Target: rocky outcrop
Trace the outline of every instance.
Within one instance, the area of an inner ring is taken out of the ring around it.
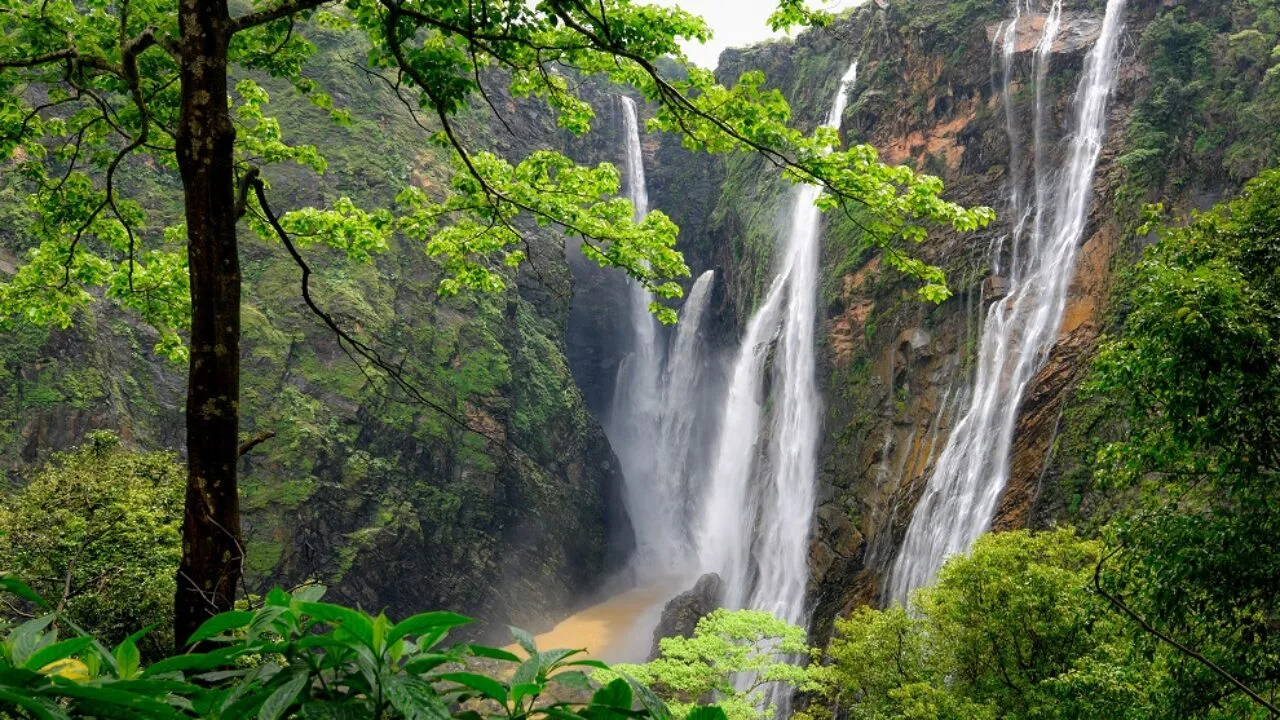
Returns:
[[[654,633],[649,659],[657,658],[660,653],[660,641],[665,638],[674,637],[691,637],[699,621],[720,606],[722,595],[722,582],[719,574],[709,573],[701,576],[692,588],[676,596],[665,605]]]
[[[821,641],[829,631],[832,618],[859,604],[876,603],[910,516],[967,398],[969,375],[985,308],[1009,293],[1009,281],[989,265],[990,248],[1011,229],[1008,218],[977,234],[936,231],[915,252],[947,270],[953,297],[937,307],[921,302],[910,285],[864,248],[856,227],[833,216],[824,229],[822,308],[824,351],[818,373],[826,406],[819,493],[809,557],[814,636]],[[854,57],[860,61],[859,79],[842,123],[846,142],[870,142],[887,159],[938,175],[947,183],[947,197],[966,205],[988,205],[1004,215],[1008,177],[1029,167],[1012,167],[1000,96],[991,79],[999,64],[991,45],[1006,16],[1006,5],[973,3],[931,26],[916,2],[863,6],[824,30],[805,33],[794,40],[725,52],[719,73],[727,80],[748,69],[760,69],[788,97],[802,127],[819,122],[835,81]],[[1095,203],[1058,343],[1020,406],[1011,477],[997,511],[996,528],[1033,524],[1059,420],[1094,350],[1106,307],[1122,230],[1112,203],[1127,116],[1146,76],[1141,58],[1130,42],[1110,109],[1108,141],[1096,176]],[[739,318],[750,312],[770,274],[775,240],[782,225],[786,186],[768,166],[751,158],[724,162],[721,189],[708,221],[687,242],[725,271],[730,304]],[[1061,155],[1071,120],[1071,92],[1102,20],[1095,2],[1066,2],[1061,31],[1053,46],[1049,81],[1057,101],[1048,108],[1049,156]],[[1025,13],[1018,27],[1014,74],[1026,79],[1044,20],[1043,9]],[[1135,34],[1162,8],[1159,0],[1132,0],[1127,13],[1129,32]],[[1025,83],[1012,89],[1017,112],[1029,114],[1032,95]],[[649,175],[660,177],[670,170],[658,165]]]

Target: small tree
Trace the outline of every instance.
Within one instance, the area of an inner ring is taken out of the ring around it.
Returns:
[[[836,622],[836,631],[822,663],[810,670],[809,688],[819,698],[805,712],[811,718],[847,717],[856,720],[974,720],[1050,718],[1133,718],[1162,717],[1153,710],[1161,676],[1159,669],[1118,623],[1109,619],[1089,584],[1101,547],[1066,530],[1038,533],[1023,531],[983,535],[968,556],[953,556],[941,571],[936,585],[917,592],[912,614],[898,605],[884,610],[863,608]]]
[[[142,648],[149,656],[165,651],[170,644],[174,575],[179,561],[183,482],[182,468],[173,453],[136,453],[121,448],[115,434],[98,432],[89,434],[89,442],[74,452],[58,455],[25,486],[0,503],[0,570],[22,577],[63,616],[113,645],[146,626],[159,625],[144,640]],[[10,605],[9,612],[23,616],[36,610],[29,605]]]
[[[679,716],[687,713],[700,703],[715,702],[731,720],[761,720],[775,716],[775,706],[769,702],[771,692],[792,693],[802,685],[806,677],[804,663],[813,650],[806,645],[804,629],[790,624],[767,612],[751,610],[732,611],[718,609],[699,620],[692,637],[665,637],[659,642],[660,657],[640,665],[616,664],[611,671],[602,671],[597,679],[606,681],[615,673],[621,673],[651,687],[671,705]]]

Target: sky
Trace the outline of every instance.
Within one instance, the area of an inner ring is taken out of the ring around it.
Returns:
[[[714,68],[721,51],[728,47],[739,47],[781,35],[768,30],[767,18],[776,8],[778,0],[650,0],[661,5],[675,5],[704,18],[712,29],[714,34],[712,40],[704,45],[692,43],[686,45],[685,50],[692,61],[703,67]],[[857,0],[827,0],[820,2],[810,2],[810,7],[836,11],[858,4]]]

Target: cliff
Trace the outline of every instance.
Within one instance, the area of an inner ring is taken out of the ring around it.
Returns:
[[[859,604],[877,603],[907,524],[966,399],[984,307],[1007,293],[1007,281],[992,268],[992,247],[1012,231],[1007,188],[1012,174],[1029,172],[1030,157],[1012,158],[993,43],[1013,10],[1004,0],[904,0],[866,5],[845,15],[830,27],[723,55],[718,73],[726,81],[755,68],[787,96],[802,127],[818,123],[845,67],[858,59],[860,73],[841,126],[846,142],[869,142],[890,162],[905,163],[943,178],[950,200],[996,208],[1000,221],[977,234],[934,232],[915,252],[947,270],[952,297],[938,306],[919,300],[912,286],[866,249],[852,220],[833,216],[825,221],[821,297],[822,359],[818,371],[825,401],[819,499],[811,541],[810,590],[815,638],[826,638],[832,617]],[[1077,385],[1087,370],[1099,335],[1115,317],[1109,305],[1112,285],[1143,243],[1133,233],[1141,202],[1165,201],[1171,208],[1202,207],[1277,158],[1275,127],[1260,131],[1239,112],[1277,112],[1271,49],[1277,42],[1274,12],[1261,4],[1130,0],[1126,9],[1120,72],[1108,109],[1106,138],[1093,185],[1091,206],[1057,341],[1018,406],[1010,479],[1000,499],[993,526],[1000,529],[1080,519],[1080,489],[1071,487],[1072,469],[1088,456],[1091,416],[1074,404]],[[683,224],[682,246],[693,265],[721,269],[722,317],[730,326],[750,313],[771,275],[776,239],[783,230],[790,191],[777,171],[758,158],[727,158],[697,165],[666,160],[674,151],[663,146],[655,151],[649,177],[657,188],[679,188],[654,202],[679,220],[711,207],[696,224]],[[1048,158],[1062,156],[1072,129],[1072,96],[1087,52],[1100,31],[1101,2],[1066,2],[1046,77]],[[1012,112],[1027,116],[1035,99],[1029,72],[1049,4],[1045,1],[1020,18],[1013,63]],[[1170,116],[1166,97],[1176,82],[1201,79],[1179,99],[1192,117]],[[1155,133],[1172,149],[1158,160],[1143,148]],[[1192,60],[1179,63],[1180,42],[1190,35]],[[1237,111],[1222,111],[1228,97]]]
[[[600,426],[625,347],[625,283],[564,253],[561,238],[534,230],[531,262],[504,295],[442,299],[434,293],[440,270],[417,246],[402,242],[368,266],[353,266],[315,250],[317,296],[345,323],[379,342],[427,395],[498,442],[480,437],[363,373],[300,302],[297,269],[277,246],[245,237],[244,432],[275,432],[242,461],[251,589],[315,578],[332,585],[336,599],[402,615],[424,608],[450,608],[535,629],[582,600],[626,553],[631,533],[619,500],[621,474]],[[859,76],[841,125],[846,143],[871,142],[884,158],[941,176],[950,200],[996,208],[1001,220],[977,234],[934,233],[913,252],[946,269],[953,297],[938,306],[921,301],[912,285],[867,249],[854,218],[829,216],[823,230],[819,379],[824,399],[819,494],[809,556],[814,636],[823,640],[836,613],[879,600],[901,537],[966,397],[984,308],[1008,289],[991,262],[993,246],[1011,232],[1006,187],[1034,159],[1011,156],[1005,113],[1029,114],[1035,88],[1027,80],[1048,1],[1037,2],[1019,21],[1009,108],[1002,101],[994,43],[1012,9],[1009,0],[887,0],[849,11],[828,28],[724,54],[719,72],[726,81],[758,68],[787,96],[802,128],[818,124],[847,65],[858,59]],[[1280,157],[1280,18],[1270,0],[1129,0],[1121,61],[1082,245],[1057,342],[1019,405],[1011,474],[993,522],[998,529],[1079,520],[1091,503],[1076,470],[1107,426],[1075,392],[1101,332],[1118,319],[1109,291],[1144,240],[1133,235],[1141,203],[1162,201],[1175,208],[1205,206]],[[18,327],[0,345],[0,461],[14,482],[49,453],[78,443],[90,428],[112,428],[138,448],[182,447],[183,369],[151,355],[154,338],[124,314],[100,307],[67,332]],[[670,136],[647,135],[643,146],[651,204],[681,225],[681,248],[694,273],[717,270],[710,335],[730,349],[770,279],[792,192],[778,170],[757,156],[693,157]],[[284,88],[268,85],[287,137],[319,144],[331,163],[324,177],[280,166],[268,172],[281,209],[350,195],[363,204],[383,204],[406,182],[432,189],[444,182],[446,158],[386,91],[342,59],[362,50],[319,36],[324,54],[311,70],[356,117],[352,128],[339,128]],[[594,133],[580,140],[565,138],[545,112],[494,91],[505,125],[479,109],[464,122],[466,135],[513,158],[549,145],[587,162],[623,161],[616,89],[596,84],[589,92],[598,115]],[[1068,0],[1047,73],[1049,159],[1063,155],[1070,129],[1072,91],[1100,24],[1100,0]],[[173,213],[175,178],[137,167],[131,177],[157,211]],[[2,228],[11,204],[0,194],[0,271],[8,271],[24,241]]]

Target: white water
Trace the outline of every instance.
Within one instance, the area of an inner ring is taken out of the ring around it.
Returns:
[[[1085,229],[1096,165],[1104,137],[1107,102],[1115,83],[1118,43],[1125,0],[1109,0],[1100,35],[1087,57],[1075,98],[1075,124],[1062,168],[1048,167],[1044,130],[1046,109],[1043,91],[1052,44],[1059,28],[1061,1],[1055,0],[1035,54],[1036,106],[1033,120],[1035,191],[1033,208],[1026,208],[1022,183],[1015,179],[1010,190],[1013,228],[1010,293],[990,308],[984,324],[969,406],[951,433],[923,495],[915,509],[891,575],[888,599],[905,603],[911,591],[932,581],[946,556],[967,551],[977,537],[987,530],[1009,475],[1010,451],[1018,406],[1028,382],[1043,363],[1057,336],[1077,255]],[[1005,32],[1004,67],[1010,68],[1017,25],[1013,22]],[[1012,72],[1006,69],[1003,80],[1007,117],[1013,125],[1017,119],[1007,105]],[[1026,232],[1027,213],[1033,213],[1032,229]],[[1011,126],[1010,139],[1015,145],[1019,136]]]
[[[820,425],[820,401],[815,384],[815,331],[819,252],[819,212],[815,204],[822,190],[811,185],[796,188],[789,233],[781,254],[781,266],[756,314],[750,319],[729,376],[715,458],[703,500],[697,537],[698,559],[703,570],[718,572],[726,585],[726,607],[766,609],[793,623],[804,624],[809,530],[815,499],[816,454]],[[856,81],[856,61],[841,79],[825,125],[837,128],[847,103],[848,90]],[[765,425],[764,394],[765,370],[770,351],[774,349],[772,405],[768,417],[771,441],[767,450],[761,447],[761,430]]]
[[[692,522],[698,486],[703,470],[698,446],[699,398],[706,379],[704,371],[707,360],[699,337],[714,282],[714,271],[708,270],[696,280],[685,300],[666,362],[658,427],[659,444],[652,450],[657,454],[657,472],[649,492],[654,493],[661,506],[658,511],[670,517],[674,527],[674,538],[680,566],[692,566],[694,552]],[[661,558],[669,572],[673,557]]]
[[[697,482],[693,428],[698,419],[697,397],[703,374],[700,332],[715,277],[709,270],[696,280],[683,306],[679,322],[668,352],[666,336],[648,308],[654,297],[636,281],[629,281],[631,353],[620,364],[611,407],[604,427],[623,469],[626,505],[636,536],[636,550],[632,562],[640,582],[650,582],[682,572],[692,566],[693,554],[688,508]],[[631,98],[621,97],[625,126],[626,173],[629,195],[639,220],[649,211],[637,108]]]

